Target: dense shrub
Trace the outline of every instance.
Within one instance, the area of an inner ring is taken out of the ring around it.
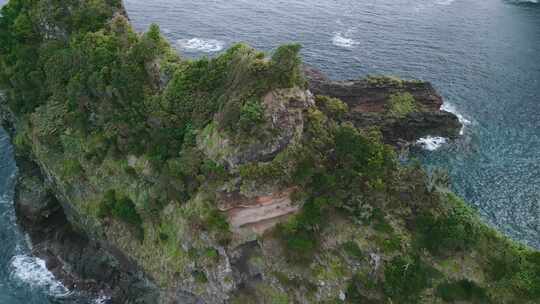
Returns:
[[[357,260],[361,260],[364,258],[364,254],[355,241],[347,241],[342,245],[344,250],[350,257],[355,259]]]
[[[14,0],[2,7],[0,15],[0,87],[8,89],[7,95],[10,107],[15,113],[29,113],[47,99],[47,95],[42,86],[44,76],[42,70],[39,69],[39,45],[41,41],[35,22],[36,20],[32,14],[31,10],[33,3],[29,1],[21,0]]]
[[[461,280],[455,282],[443,283],[436,287],[436,292],[437,296],[441,297],[445,302],[467,301],[467,303],[490,303],[489,299],[484,289],[480,287],[474,282],[467,280]]]
[[[279,235],[284,241],[285,247],[289,253],[289,257],[293,260],[302,262],[310,259],[315,250],[318,246],[318,238],[316,233],[322,224],[322,211],[325,206],[326,208],[327,202],[323,199],[320,198],[308,201],[304,204],[302,212],[294,217],[286,223],[279,225],[277,231]]]
[[[398,303],[418,303],[418,298],[423,290],[431,286],[431,281],[436,271],[424,263],[418,256],[410,257],[405,257],[397,256],[390,261],[385,265],[384,276],[385,274],[384,287],[384,293]]]
[[[83,169],[80,163],[77,159],[65,159],[63,165],[63,171],[62,173],[64,178],[73,178],[79,176],[83,171]]]
[[[320,109],[329,117],[336,120],[341,121],[349,111],[348,105],[339,99],[335,98],[330,98],[332,97],[318,95],[315,99],[317,105],[319,109]]]
[[[271,76],[275,85],[279,88],[288,88],[296,86],[305,87],[306,83],[301,66],[301,59],[299,55],[301,48],[301,44],[290,44],[288,45],[283,45],[276,50],[272,56],[271,65]]]
[[[508,287],[524,299],[540,300],[540,253],[528,250],[523,247],[519,247],[511,244],[505,244],[505,247],[499,248],[495,251],[489,252],[486,272],[491,280]]]
[[[439,255],[442,254],[450,254],[452,251],[468,249],[476,243],[479,237],[478,225],[470,208],[466,206],[453,195],[449,194],[443,200],[447,202],[450,207],[449,211],[440,215],[434,215],[428,212],[421,215],[414,221],[417,228],[416,241],[417,246],[428,249],[431,253]]]
[[[389,101],[389,111],[390,115],[397,117],[403,117],[417,110],[416,100],[415,102],[414,96],[407,92],[403,93],[397,93],[390,96]]]
[[[100,206],[99,213],[100,217],[112,216],[120,220],[138,227],[142,226],[142,219],[137,210],[135,205],[131,199],[124,195],[119,194],[114,190],[108,190],[105,194]]]
[[[244,133],[253,135],[257,134],[258,128],[257,128],[260,124],[264,122],[264,109],[260,102],[256,100],[249,100],[241,107],[240,115],[238,123],[240,128]]]
[[[353,179],[357,176],[364,176],[367,181],[380,179],[388,175],[394,167],[395,157],[392,149],[382,144],[376,134],[363,135],[355,128],[351,125],[345,124],[337,128],[335,135],[335,148],[337,160],[338,173],[345,179]]]
[[[356,304],[361,303],[371,304],[382,303],[380,300],[371,299],[364,295],[368,292],[376,288],[376,284],[372,278],[369,278],[360,274],[355,274],[353,276],[348,284],[346,291],[346,303]]]

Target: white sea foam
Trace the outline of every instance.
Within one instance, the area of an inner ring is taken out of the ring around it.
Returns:
[[[176,42],[182,48],[187,50],[204,52],[208,53],[217,52],[221,51],[225,46],[225,42],[213,39],[192,38],[190,39],[181,39]]]
[[[464,135],[465,127],[472,124],[472,123],[469,119],[465,118],[462,114],[458,112],[454,105],[446,102],[442,105],[441,110],[446,111],[452,113],[457,116],[459,121],[462,125],[462,129],[460,131],[460,135]]]
[[[43,288],[48,290],[49,294],[55,296],[65,296],[69,294],[69,290],[60,282],[53,275],[46,267],[45,261],[39,258],[26,255],[16,255],[11,260],[11,275],[12,277],[21,281],[33,288]]]
[[[440,147],[448,142],[448,139],[443,137],[438,137],[426,136],[428,137],[421,138],[416,142],[419,146],[426,150],[430,151],[434,151],[440,148]]]
[[[98,298],[94,300],[94,304],[104,304],[108,303],[111,299],[110,297],[106,296],[99,296]]]
[[[350,37],[354,30],[350,30],[344,33],[340,32],[336,32],[333,37],[332,40],[333,45],[344,48],[352,48],[357,45],[359,44],[359,43]]]

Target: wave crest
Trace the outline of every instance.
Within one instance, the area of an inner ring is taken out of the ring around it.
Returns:
[[[39,258],[26,255],[16,255],[11,260],[11,271],[10,275],[14,278],[17,279],[33,288],[45,288],[51,296],[66,296],[69,294],[69,290],[60,282],[53,275],[46,267],[45,261]]]
[[[224,48],[225,42],[213,39],[191,38],[192,39],[181,39],[177,41],[178,46],[184,49],[192,51],[196,51],[209,53],[218,52]]]
[[[426,150],[431,151],[435,151],[448,142],[448,139],[443,137],[438,137],[426,136],[428,137],[421,138],[417,140],[416,144]]]
[[[462,125],[462,129],[460,131],[460,135],[464,135],[465,127],[472,124],[472,123],[469,119],[465,118],[462,114],[457,111],[456,107],[452,104],[446,102],[442,105],[441,110],[444,111],[449,112],[457,116],[459,121]]]

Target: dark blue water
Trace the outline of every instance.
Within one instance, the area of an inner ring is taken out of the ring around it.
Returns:
[[[500,0],[268,0],[200,0],[194,1],[156,0],[126,0],[128,12],[137,30],[145,30],[151,22],[158,23],[171,41],[187,57],[213,55],[235,42],[243,41],[263,50],[270,50],[285,42],[299,42],[304,45],[303,54],[306,62],[319,68],[335,79],[353,78],[368,74],[390,74],[408,78],[419,78],[431,81],[446,99],[446,107],[462,115],[463,121],[468,121],[463,135],[458,141],[444,145],[435,151],[416,151],[427,166],[440,166],[448,169],[453,178],[455,191],[477,207],[485,220],[512,237],[540,249],[540,5],[532,3],[519,4]],[[0,193],[3,198],[0,208],[0,236],[9,240],[0,246],[0,303],[48,303],[54,284],[36,282],[13,274],[13,257],[27,251],[23,237],[14,225],[11,197],[14,167],[9,146],[4,138],[0,143],[2,162],[0,173]]]

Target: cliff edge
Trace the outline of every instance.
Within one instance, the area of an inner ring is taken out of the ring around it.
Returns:
[[[441,171],[425,172],[419,165],[399,163],[395,151],[427,135],[457,137],[461,126],[455,115],[439,110],[443,100],[429,83],[386,77],[372,77],[349,81],[333,81],[302,64],[299,45],[283,45],[268,55],[239,43],[215,58],[183,59],[163,37],[155,24],[144,34],[133,32],[120,1],[108,0],[29,1],[11,0],[2,10],[0,18],[0,83],[7,96],[1,104],[3,126],[11,132],[20,172],[15,203],[20,222],[31,235],[35,254],[45,257],[48,267],[70,287],[107,295],[113,303],[536,303],[540,297],[540,253],[511,241],[482,223],[474,211],[449,190],[449,177]]]

